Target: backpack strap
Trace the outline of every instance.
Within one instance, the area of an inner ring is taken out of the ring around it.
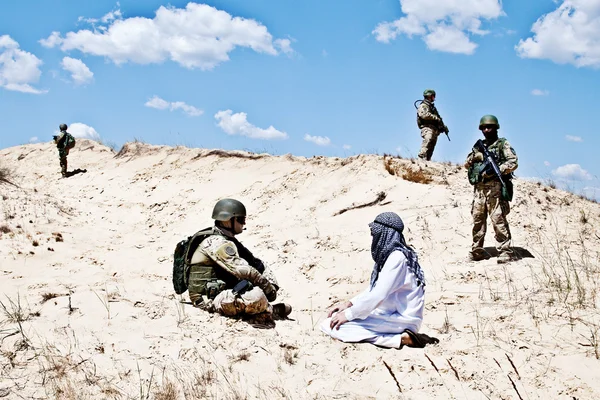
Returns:
[[[220,231],[214,227],[209,227],[197,232],[192,236],[190,240],[185,254],[184,261],[186,265],[191,265],[191,259],[194,253],[202,242],[206,238],[213,235],[223,235]]]

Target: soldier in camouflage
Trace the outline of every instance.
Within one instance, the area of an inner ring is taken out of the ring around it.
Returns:
[[[443,132],[447,132],[448,130],[437,110],[434,104],[436,93],[433,89],[428,89],[423,92],[424,99],[419,106],[417,110],[417,124],[421,132],[422,139],[423,139],[420,151],[418,155],[419,158],[430,161],[439,136]]]
[[[503,181],[508,188],[509,194],[503,191],[502,183],[492,169],[486,167],[483,153],[475,146],[468,156],[465,165],[469,170],[469,180],[474,186],[474,198],[472,206],[473,227],[472,231],[473,243],[469,258],[473,261],[478,261],[489,258],[488,254],[483,248],[487,216],[490,216],[497,243],[498,256],[497,263],[503,263],[511,261],[513,254],[511,247],[511,235],[507,218],[510,211],[509,202],[512,198],[512,172],[518,168],[518,159],[514,150],[506,139],[497,137],[500,126],[497,118],[492,115],[484,115],[480,121],[479,128],[485,137],[484,144],[498,167]],[[472,171],[480,171],[473,175]]]
[[[60,130],[60,134],[52,137],[56,145],[59,153],[59,158],[61,170],[61,174],[63,178],[68,177],[67,166],[67,158],[69,151],[75,144],[75,140],[71,134],[67,132],[67,128],[68,128],[66,124],[60,124],[59,128]]]
[[[257,258],[234,237],[243,231],[246,221],[246,209],[242,203],[233,199],[222,199],[215,204],[212,217],[215,221],[212,234],[202,241],[192,256],[188,287],[190,299],[193,304],[209,311],[216,311],[226,316],[253,315],[265,313],[282,319],[291,313],[291,306],[285,303],[269,304],[276,299],[279,287],[273,273]],[[207,283],[207,267],[211,272],[212,279]],[[234,290],[240,282],[244,286],[243,290]],[[203,294],[207,295],[207,301],[202,296]]]

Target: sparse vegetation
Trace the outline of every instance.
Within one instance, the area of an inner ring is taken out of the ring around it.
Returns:
[[[430,184],[433,180],[432,175],[421,168],[416,169],[408,169],[402,173],[402,178],[408,181],[424,184]]]
[[[0,233],[10,233],[12,231],[10,227],[6,224],[2,224],[1,226],[0,224]]]

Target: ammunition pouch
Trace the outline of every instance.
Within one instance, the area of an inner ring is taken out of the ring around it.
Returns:
[[[512,179],[508,178],[509,177],[504,177],[503,180],[505,184],[502,188],[501,196],[502,200],[511,202],[513,198],[513,184]]]
[[[189,279],[188,288],[189,292],[207,296],[210,299],[214,299],[219,293],[225,289],[226,285],[224,281],[217,279],[217,278],[213,265],[205,265],[197,264],[189,266]]]

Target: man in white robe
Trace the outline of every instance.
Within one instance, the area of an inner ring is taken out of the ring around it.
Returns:
[[[423,317],[425,286],[424,275],[419,265],[416,253],[406,245],[402,232],[404,228],[403,222],[396,213],[387,212],[378,215],[374,222],[370,224],[372,239],[371,251],[375,264],[371,278],[370,287],[347,302],[336,305],[329,310],[327,319],[322,322],[321,329],[332,337],[345,342],[367,342],[382,347],[398,349],[405,345],[411,347],[422,347],[430,343],[438,343],[437,339],[418,333],[422,323]]]

